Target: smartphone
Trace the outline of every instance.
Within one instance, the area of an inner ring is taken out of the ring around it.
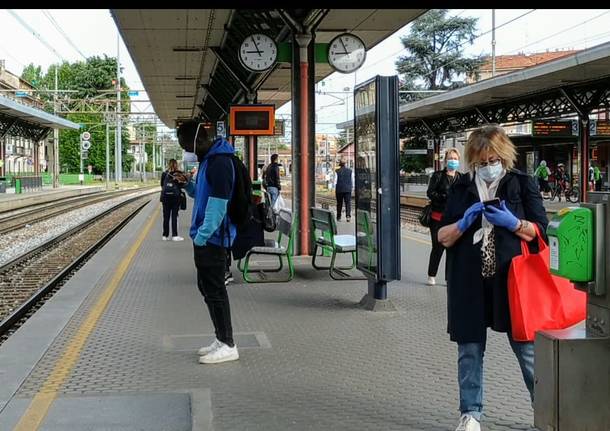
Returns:
[[[497,208],[501,208],[500,203],[501,202],[499,198],[494,198],[496,199],[486,200],[488,201],[483,201],[484,206],[493,206]]]

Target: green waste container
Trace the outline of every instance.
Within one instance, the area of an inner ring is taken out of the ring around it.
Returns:
[[[17,194],[21,194],[22,192],[22,184],[21,179],[17,178],[19,179],[15,179],[15,193]]]

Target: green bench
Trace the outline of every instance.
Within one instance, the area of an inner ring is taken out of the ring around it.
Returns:
[[[245,261],[242,268],[241,259],[237,267],[242,271],[243,278],[248,283],[286,282],[291,280],[294,276],[294,265],[292,259],[294,253],[293,248],[296,224],[296,222],[292,215],[291,211],[282,209],[278,215],[277,225],[278,233],[278,237],[276,241],[272,241],[266,240],[266,246],[256,246],[251,248],[244,257]],[[279,266],[270,268],[258,269],[250,269],[250,258],[256,255],[276,256],[279,261]],[[265,272],[273,273],[282,271],[284,256],[288,264],[288,274],[287,278],[277,279],[266,279]],[[254,273],[260,276],[256,278],[250,277]]]
[[[313,253],[312,266],[318,270],[328,270],[330,277],[336,280],[364,280],[367,278],[360,276],[353,276],[343,271],[352,270],[356,267],[356,237],[353,235],[338,235],[335,217],[331,211],[320,208],[310,207],[311,224],[314,247]],[[351,266],[345,267],[336,266],[336,258],[338,254],[347,254],[351,254],[352,260]],[[324,255],[324,250],[331,253],[329,266],[317,264],[318,259]],[[323,252],[318,256],[318,251]]]

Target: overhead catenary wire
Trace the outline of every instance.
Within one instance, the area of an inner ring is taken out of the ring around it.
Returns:
[[[52,15],[49,11],[43,9],[42,12],[47,18],[55,28],[70,45],[86,60],[87,56],[78,48],[68,36],[58,24],[55,20]]]
[[[30,32],[42,43],[50,50],[60,59],[65,62],[67,60],[56,51],[47,41],[16,13],[11,9],[6,9],[6,11],[12,15],[18,22]]]

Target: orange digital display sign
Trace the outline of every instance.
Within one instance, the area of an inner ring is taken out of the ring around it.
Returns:
[[[270,136],[274,135],[275,117],[275,109],[274,105],[266,105],[258,104],[256,105],[234,105],[230,106],[230,134],[236,136]]]
[[[578,134],[578,130],[574,131],[574,125],[572,121],[532,121],[532,136],[573,136]]]

